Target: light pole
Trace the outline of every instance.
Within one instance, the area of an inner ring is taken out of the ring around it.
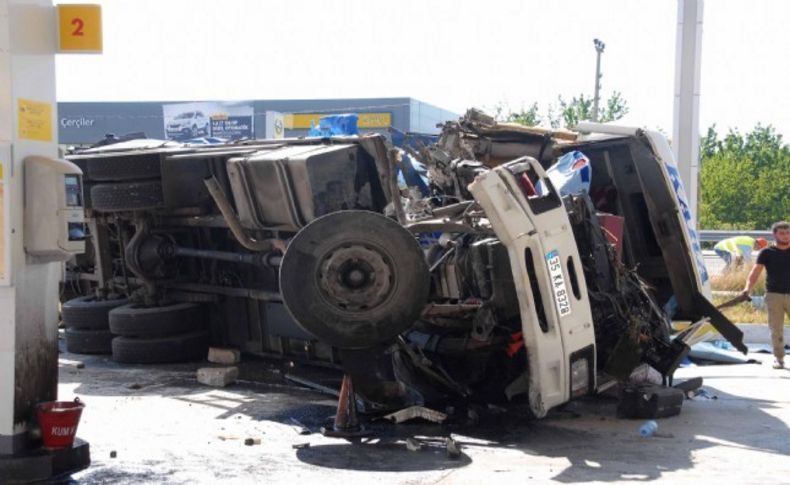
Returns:
[[[601,56],[605,48],[605,44],[597,38],[593,40],[596,52],[596,69],[595,84],[593,106],[592,121],[598,121],[600,90],[600,80],[602,76],[600,72]]]

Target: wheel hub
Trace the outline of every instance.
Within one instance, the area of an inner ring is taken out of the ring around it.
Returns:
[[[386,301],[393,289],[392,280],[392,269],[385,257],[374,248],[360,244],[348,244],[327,253],[321,261],[318,277],[319,286],[322,295],[330,304],[347,311],[356,311],[370,309]]]

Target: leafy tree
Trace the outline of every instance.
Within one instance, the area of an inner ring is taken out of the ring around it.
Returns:
[[[626,100],[624,99],[619,91],[614,91],[610,97],[606,101],[605,107],[600,110],[598,121],[605,122],[617,121],[629,113],[629,109]]]
[[[545,115],[541,115],[538,103],[532,103],[528,108],[517,111],[513,111],[501,103],[494,108],[495,116],[499,121],[513,122],[529,126],[534,126],[544,123],[554,128],[564,127],[569,128],[575,126],[581,121],[588,121],[593,119],[593,98],[583,93],[568,100],[559,95],[556,104],[549,104],[545,111]],[[619,92],[614,92],[603,104],[598,111],[598,121],[603,122],[615,121],[625,116],[629,111],[627,103]]]
[[[542,118],[539,113],[539,108],[537,102],[534,102],[527,108],[522,107],[519,111],[512,111],[506,104],[502,103],[497,104],[494,108],[494,116],[498,121],[516,123],[528,126],[537,126],[542,122]]]
[[[708,128],[706,135],[700,138],[700,159],[703,160],[711,157],[715,155],[719,147],[718,135],[716,131],[716,126],[715,124]]]
[[[703,162],[700,172],[700,189],[701,193],[699,223],[701,228],[733,229],[740,225],[752,225],[749,204],[744,203],[744,194],[752,194],[755,190],[756,178],[753,164],[750,160],[739,158],[730,154],[723,154]]]
[[[551,126],[557,128],[562,126],[567,127],[572,127],[576,125],[581,121],[588,121],[593,119],[593,97],[587,97],[582,93],[578,97],[574,96],[570,101],[566,102],[562,96],[558,96],[559,113],[559,117],[551,120]]]
[[[529,126],[535,126],[540,124],[542,119],[539,113],[538,102],[534,102],[528,109],[524,110],[523,109],[519,112],[512,112],[508,114],[506,121],[513,122]]]
[[[752,131],[744,135],[736,130],[730,130],[723,138],[719,138],[714,125],[700,141],[701,160],[699,220],[701,229],[767,229],[773,221],[790,218],[790,148],[772,126],[763,126],[758,124]]]

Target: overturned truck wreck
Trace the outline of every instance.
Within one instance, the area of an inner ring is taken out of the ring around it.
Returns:
[[[457,122],[445,123],[437,144],[399,150],[389,145],[383,136],[265,141],[201,148],[178,146],[104,147],[71,156],[84,170],[93,253],[70,266],[71,275],[94,302],[118,299],[119,308],[109,311],[110,331],[121,334],[112,343],[115,360],[134,362],[165,360],[174,352],[144,352],[146,346],[185,334],[198,335],[195,353],[210,342],[234,345],[252,353],[342,367],[366,401],[387,408],[461,400],[520,405],[537,417],[577,396],[594,393],[605,380],[626,381],[636,367],[647,363],[668,380],[688,351],[687,344],[671,335],[670,319],[708,320],[739,349],[744,350],[740,331],[710,304],[708,279],[678,173],[665,138],[659,132],[594,125],[581,126],[586,135],[502,124],[474,109]],[[184,321],[166,328],[129,324],[130,313],[147,316],[165,312]]]

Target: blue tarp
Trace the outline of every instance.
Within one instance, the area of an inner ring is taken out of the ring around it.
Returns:
[[[330,115],[320,118],[318,127],[312,125],[308,132],[308,136],[313,137],[344,136],[359,134],[358,127],[358,115],[352,113],[348,114]]]
[[[399,169],[398,177],[399,183],[401,187],[406,186],[416,187],[424,197],[430,195],[429,184],[427,176],[427,170],[424,164],[410,156],[409,153],[401,152],[401,163],[402,171]]]
[[[422,146],[429,146],[437,143],[438,139],[438,135],[418,133],[404,133],[393,128],[390,128],[390,137],[393,144],[398,147],[402,148],[408,146],[414,149],[418,149]]]

